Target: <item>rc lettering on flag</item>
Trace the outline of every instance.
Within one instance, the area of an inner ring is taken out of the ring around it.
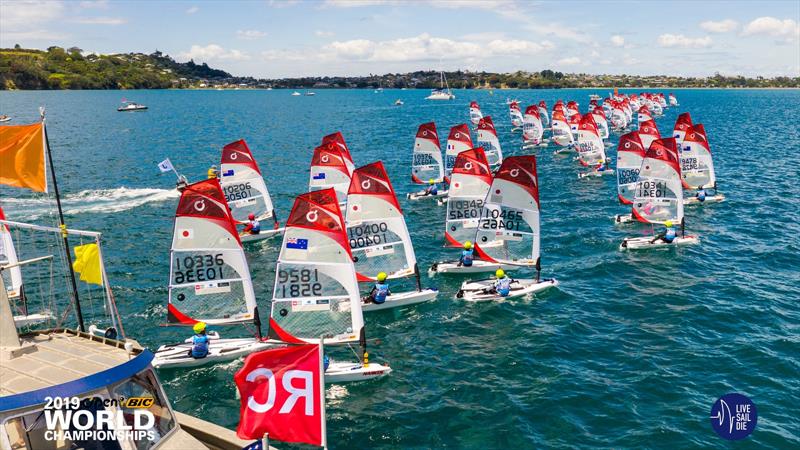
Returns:
[[[319,180],[326,179],[326,174],[324,173],[318,173],[320,174],[313,175],[312,179],[313,178],[315,180]]]
[[[178,238],[181,239],[193,239],[194,237],[194,230],[192,229],[179,229],[177,233]]]
[[[235,374],[234,379],[241,398],[240,411],[240,422],[237,428],[237,436],[242,439],[260,439],[267,433],[271,439],[294,443],[305,443],[318,446],[326,446],[323,364],[322,359],[322,344],[318,345],[302,345],[273,349],[251,354],[245,359],[244,366]]]
[[[289,249],[308,250],[308,239],[296,238],[288,238],[286,241],[286,248]]]

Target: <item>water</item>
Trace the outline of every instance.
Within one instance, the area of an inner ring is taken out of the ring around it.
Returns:
[[[616,199],[613,177],[576,180],[576,162],[537,149],[541,193],[543,276],[559,278],[561,285],[530,300],[468,305],[452,297],[463,278],[423,278],[424,284],[441,288],[439,300],[405,310],[370,314],[366,318],[374,361],[389,361],[395,371],[388,379],[328,388],[328,431],[332,448],[509,448],[645,448],[718,447],[725,444],[711,429],[708,416],[713,402],[724,393],[741,392],[757,403],[759,418],[756,432],[736,448],[797,448],[800,444],[800,295],[800,224],[797,153],[800,149],[800,90],[676,90],[681,107],[668,109],[657,121],[662,132],[669,132],[679,112],[689,111],[708,131],[724,203],[687,208],[687,230],[700,236],[700,245],[635,253],[617,251],[620,240],[635,229],[615,228],[609,218],[623,211]],[[168,255],[176,198],[171,174],[160,174],[155,164],[167,157],[191,179],[200,179],[225,143],[244,137],[260,162],[281,219],[286,217],[294,197],[306,188],[311,151],[323,135],[341,129],[358,165],[382,159],[398,193],[411,191],[409,167],[414,133],[421,122],[435,121],[444,140],[450,126],[467,121],[469,99],[476,99],[498,126],[501,143],[507,154],[519,153],[520,134],[511,134],[505,98],[514,95],[525,105],[538,100],[576,99],[585,110],[589,90],[513,91],[458,91],[455,102],[427,103],[424,91],[324,91],[313,97],[291,97],[287,91],[0,92],[0,110],[19,123],[35,120],[38,105],[48,106],[48,128],[71,226],[102,231],[109,274],[129,335],[152,347],[186,336],[187,330],[164,328]],[[175,408],[233,428],[239,419],[232,378],[240,363],[160,373]],[[410,203],[401,198],[422,268],[456,251],[441,249],[444,209],[429,202]],[[250,246],[248,254],[258,297],[265,306],[270,299],[278,240]],[[47,205],[20,202],[20,191],[3,190],[2,202],[10,219],[41,220]],[[117,113],[114,109],[122,96],[151,106],[146,113]],[[391,105],[401,97],[405,106]]]

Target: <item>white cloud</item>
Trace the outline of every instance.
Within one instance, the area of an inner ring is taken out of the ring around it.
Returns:
[[[37,1],[27,1],[15,2],[13,6],[7,3],[4,4],[0,16],[0,31],[4,32],[17,31],[28,31],[33,26],[51,21],[61,16],[64,9],[64,2],[57,2]]]
[[[598,51],[594,50],[593,49],[589,57],[596,58],[600,57],[600,53]]]
[[[586,34],[574,31],[573,26],[566,26],[559,23],[537,23],[526,20],[528,23],[524,27],[525,29],[535,33],[547,36],[553,36],[560,39],[565,39],[575,41],[581,43],[587,43],[591,42],[591,38]]]
[[[663,34],[658,37],[657,43],[662,47],[701,48],[709,47],[712,43],[712,39],[708,36],[697,38],[690,38],[680,34],[676,35],[672,34]]]
[[[709,32],[716,33],[724,33],[728,32],[733,31],[738,28],[738,22],[734,20],[728,19],[720,21],[705,21],[700,24],[701,28]]]
[[[334,32],[322,30],[317,30],[313,33],[318,37],[332,37],[336,34]]]
[[[557,64],[563,66],[568,66],[577,65],[581,63],[581,62],[580,58],[576,57],[566,57],[568,58],[563,58],[557,61]]]
[[[781,20],[773,17],[760,17],[747,24],[744,28],[743,33],[744,36],[764,34],[775,37],[782,37],[791,40],[800,38],[800,24],[792,19]]]
[[[114,25],[112,26],[121,25],[127,23],[127,20],[122,18],[106,17],[79,17],[75,19],[75,22],[82,24],[99,25]]]
[[[87,9],[108,9],[108,0],[85,0],[79,2],[80,8]]]
[[[256,30],[237,30],[236,35],[238,39],[252,40],[259,39],[267,36],[267,33],[262,31]]]
[[[191,7],[185,10],[185,13],[190,15],[198,12],[200,8],[197,6],[191,6]]]
[[[179,58],[185,60],[193,59],[197,61],[206,62],[229,60],[238,61],[249,60],[250,56],[246,53],[238,50],[227,50],[216,44],[211,44],[204,46],[196,45],[192,45],[188,52],[179,53]]]
[[[501,40],[497,39],[489,42],[486,47],[492,55],[532,55],[553,48],[553,44],[548,41],[544,41],[542,44],[530,41],[522,40]]]
[[[473,43],[456,41],[444,38],[437,38],[424,33],[418,36],[377,42],[363,39],[344,41],[335,41],[323,48],[323,52],[330,57],[348,60],[395,62],[408,61],[432,61],[470,58],[478,55],[481,47]]]
[[[618,35],[615,35],[611,36],[610,40],[613,46],[617,47],[621,47],[625,45],[625,40],[623,36]]]
[[[282,61],[300,61],[308,59],[308,54],[304,52],[297,52],[282,50],[269,50],[261,52],[262,58],[269,61],[279,60]]]

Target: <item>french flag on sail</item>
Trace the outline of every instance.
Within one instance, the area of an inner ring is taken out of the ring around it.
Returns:
[[[289,249],[308,250],[308,239],[292,238],[288,238],[286,242],[286,248]]]
[[[320,173],[318,174],[313,176],[313,179],[318,180],[326,179],[326,174],[324,173]]]

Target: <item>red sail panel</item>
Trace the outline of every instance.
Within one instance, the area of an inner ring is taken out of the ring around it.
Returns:
[[[207,179],[187,186],[182,192],[176,212],[176,217],[197,217],[206,219],[218,225],[227,231],[239,241],[239,235],[233,218],[230,213],[227,203],[219,183],[218,179]]]
[[[239,140],[228,144],[223,147],[221,158],[221,164],[238,164],[248,166],[260,174],[262,174],[249,148],[244,139]]]
[[[540,204],[538,186],[538,180],[536,159],[534,155],[525,155],[523,156],[513,156],[505,158],[499,170],[495,175],[495,179],[502,179],[518,185],[527,191],[535,200],[538,208],[540,208]]]
[[[358,168],[354,171],[350,186],[347,195],[354,194],[371,195],[380,198],[394,206],[402,214],[402,210],[397,200],[396,195],[382,161],[378,161]]]
[[[330,188],[302,194],[296,198],[285,227],[296,227],[310,229],[324,233],[337,242],[351,255],[345,228],[345,222],[341,214],[336,194],[334,189]]]

